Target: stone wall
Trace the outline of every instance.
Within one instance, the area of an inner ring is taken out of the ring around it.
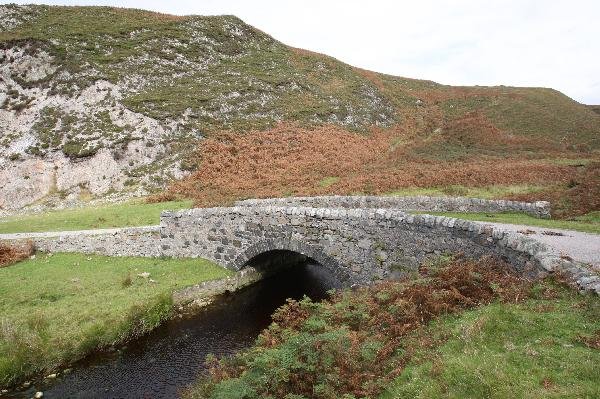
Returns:
[[[45,252],[71,252],[90,253],[112,256],[131,256],[158,257],[162,255],[161,247],[160,226],[145,226],[147,227],[77,231],[34,233],[21,233],[0,235],[0,241],[15,242],[25,240],[32,241],[35,245],[36,249]]]
[[[549,218],[551,214],[550,202],[538,201],[533,203],[503,200],[489,200],[461,197],[438,197],[418,196],[414,197],[392,196],[316,196],[314,197],[297,197],[262,199],[250,199],[236,202],[236,206],[287,206],[329,208],[362,208],[397,209],[407,211],[452,212],[521,212],[529,214],[535,217]]]

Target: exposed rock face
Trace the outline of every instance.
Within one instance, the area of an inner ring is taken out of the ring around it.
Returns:
[[[31,158],[20,162],[5,162],[0,171],[0,190],[2,194],[0,197],[0,209],[17,209],[29,204],[42,198],[49,194],[53,185],[55,172],[52,164],[40,159]]]
[[[59,92],[52,86],[56,81],[69,76],[44,48],[45,43],[25,42],[9,46],[0,51],[0,168],[0,210],[18,209],[43,199],[59,201],[68,197],[74,201],[82,191],[96,197],[112,192],[127,191],[136,195],[141,195],[175,178],[180,178],[185,174],[180,167],[182,152],[172,153],[170,143],[180,140],[199,137],[196,132],[179,134],[176,127],[167,126],[154,119],[127,109],[121,102],[121,87],[104,80],[95,80],[87,87],[72,91]]]

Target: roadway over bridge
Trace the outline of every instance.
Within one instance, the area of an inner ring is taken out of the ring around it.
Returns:
[[[600,279],[576,264],[565,259],[542,243],[524,235],[474,222],[440,216],[406,213],[398,208],[432,207],[431,201],[437,202],[435,210],[482,210],[491,207],[495,210],[520,208],[535,213],[547,214],[546,203],[527,204],[507,201],[457,200],[440,205],[439,200],[426,197],[410,201],[400,196],[396,202],[388,197],[314,197],[240,201],[234,207],[206,208],[163,212],[159,226],[70,233],[45,233],[16,236],[0,236],[0,239],[32,239],[40,250],[95,253],[120,256],[154,256],[201,257],[212,260],[233,270],[241,270],[259,256],[286,251],[310,257],[349,284],[363,284],[415,270],[422,261],[445,253],[461,253],[474,258],[491,255],[504,259],[513,265],[516,271],[529,276],[536,276],[558,268],[568,271],[580,281],[582,288],[600,291]]]

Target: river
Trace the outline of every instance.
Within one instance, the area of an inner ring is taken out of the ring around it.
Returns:
[[[204,360],[207,354],[212,353],[219,356],[232,354],[252,344],[262,329],[270,325],[272,312],[289,298],[299,299],[306,295],[316,301],[327,297],[327,291],[342,285],[320,265],[305,263],[282,272],[235,293],[222,297],[192,316],[177,318],[167,322],[149,334],[129,344],[120,350],[110,354],[95,355],[77,364],[72,372],[50,382],[36,384],[26,391],[10,396],[14,398],[31,398],[36,391],[44,391],[44,399],[86,398],[176,398],[181,390],[194,381],[205,369]]]

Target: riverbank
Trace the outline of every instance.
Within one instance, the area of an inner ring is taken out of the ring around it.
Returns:
[[[204,359],[211,353],[223,356],[235,353],[253,344],[260,331],[270,324],[272,311],[286,303],[286,298],[302,299],[305,294],[316,301],[326,298],[329,290],[339,287],[339,282],[321,266],[307,261],[274,276],[265,278],[232,294],[219,295],[208,305],[192,311],[179,312],[149,333],[111,351],[96,353],[73,365],[71,372],[60,374],[56,379],[35,380],[29,390],[21,390],[10,395],[6,399],[29,399],[38,391],[42,391],[46,399],[78,398],[137,398],[170,399],[180,397],[180,391],[195,381],[198,375],[207,371]]]
[[[6,387],[22,381],[29,376],[37,374],[52,375],[59,367],[66,366],[92,352],[119,344],[150,331],[169,317],[174,309],[173,293],[186,287],[231,276],[231,272],[207,260],[199,259],[146,258],[130,257],[111,257],[70,253],[43,254],[39,253],[33,257],[0,270],[0,387]]]
[[[533,282],[508,274],[507,266],[488,259],[473,261],[453,259],[422,265],[420,279],[403,282],[386,282],[369,287],[340,293],[331,300],[317,303],[307,300],[290,302],[276,311],[273,324],[262,333],[254,346],[232,357],[209,360],[210,375],[188,390],[186,397],[195,399],[285,397],[326,399],[337,398],[478,397],[596,397],[600,394],[600,299],[594,295],[582,295],[559,281],[550,279]]]

